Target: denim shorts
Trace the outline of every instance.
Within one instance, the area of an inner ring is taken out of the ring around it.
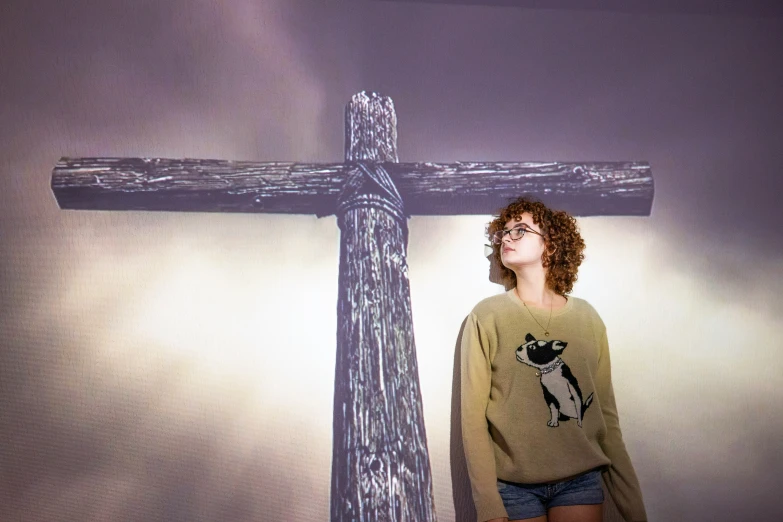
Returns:
[[[522,484],[497,480],[497,486],[510,520],[533,518],[542,516],[547,514],[547,509],[562,506],[601,504],[604,500],[600,471],[595,470],[580,475],[572,479],[563,481],[545,484]]]

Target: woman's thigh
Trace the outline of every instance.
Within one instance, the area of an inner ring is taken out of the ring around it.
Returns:
[[[533,518],[519,519],[509,520],[509,522],[548,522],[547,517],[546,515],[542,516]]]
[[[542,516],[533,518],[519,519],[509,520],[509,522],[548,522],[547,517],[546,515]]]
[[[596,505],[561,506],[548,509],[548,515],[532,518],[508,520],[511,522],[603,522],[603,504]]]
[[[578,505],[553,507],[548,510],[548,522],[603,522],[603,504],[593,504],[591,505]]]

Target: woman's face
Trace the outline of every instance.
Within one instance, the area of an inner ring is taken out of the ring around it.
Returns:
[[[529,229],[520,239],[512,240],[509,234],[504,235],[503,240],[500,246],[501,260],[504,266],[512,270],[528,266],[542,265],[542,256],[546,247],[544,239],[540,234],[541,230],[539,226],[534,223],[531,213],[523,213],[519,220],[511,220],[506,223],[504,230],[510,230],[517,227],[525,227]]]

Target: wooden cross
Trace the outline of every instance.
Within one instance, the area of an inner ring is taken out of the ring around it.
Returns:
[[[650,215],[654,189],[650,166],[642,162],[606,163],[506,162],[484,163],[398,163],[396,139],[396,116],[391,98],[363,92],[353,96],[345,111],[345,163],[315,164],[184,159],[62,158],[52,172],[51,187],[61,209],[285,213],[336,214],[341,232],[338,295],[337,350],[335,376],[331,497],[331,520],[436,521],[415,350],[406,257],[408,216],[416,215],[490,214],[524,192],[534,194],[551,206],[579,215]]]

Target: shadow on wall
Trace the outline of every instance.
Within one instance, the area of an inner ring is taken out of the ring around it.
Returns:
[[[467,318],[461,325],[455,348],[451,403],[450,442],[450,457],[452,488],[452,492],[455,514],[455,522],[475,522],[477,516],[472,497],[471,487],[466,464],[462,439],[460,393],[461,386],[460,367],[460,347]]]

